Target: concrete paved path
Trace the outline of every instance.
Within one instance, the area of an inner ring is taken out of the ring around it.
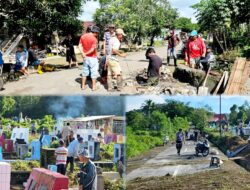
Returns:
[[[168,175],[172,175],[174,177],[180,175],[190,174],[212,169],[209,167],[211,156],[203,157],[202,156],[196,157],[195,154],[195,144],[191,141],[187,141],[183,146],[180,157],[178,156],[176,150],[175,145],[173,145],[151,159],[146,162],[143,166],[131,172],[127,175],[126,180],[129,181],[138,178],[144,178],[156,176],[157,177]],[[220,152],[220,156],[223,160],[226,157]],[[214,147],[211,148],[218,150],[218,149]]]

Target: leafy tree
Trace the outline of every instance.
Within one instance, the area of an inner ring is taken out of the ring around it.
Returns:
[[[235,124],[237,124],[237,109],[238,109],[237,105],[233,105],[230,109],[230,113],[229,118],[230,123]]]
[[[86,2],[86,0],[59,0],[61,1],[53,0],[14,0],[6,0],[1,2],[0,7],[2,15],[5,19],[3,20],[6,22],[10,32],[14,32],[16,33],[20,32],[24,32],[34,37],[39,36],[47,35],[51,35],[54,30],[62,31],[66,33],[71,32],[79,32],[82,28],[81,23],[77,18],[81,12],[82,4]]]
[[[181,18],[176,19],[173,25],[174,28],[176,29],[180,29],[184,32],[191,32],[193,30],[199,30],[199,28],[197,24],[192,23],[191,19],[189,18],[183,17],[179,17]]]
[[[16,102],[14,98],[12,97],[11,97],[3,96],[5,97],[1,97],[0,100],[0,116],[3,116],[5,113],[13,111],[15,108]]]
[[[169,2],[166,0],[136,0],[138,1],[130,0],[100,0],[100,9],[97,10],[94,16],[94,20],[103,30],[107,25],[108,23],[112,23],[119,27],[123,28],[128,35],[127,37],[131,42],[136,43],[140,43],[144,38],[151,37],[151,45],[153,42],[155,36],[161,34],[161,30],[174,20],[177,16],[177,11],[171,7]]]

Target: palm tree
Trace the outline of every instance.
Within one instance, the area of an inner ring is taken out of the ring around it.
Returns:
[[[146,100],[144,104],[143,103],[141,108],[144,114],[146,114],[150,119],[151,113],[155,110],[156,106],[155,104],[152,100],[148,99],[150,100]]]

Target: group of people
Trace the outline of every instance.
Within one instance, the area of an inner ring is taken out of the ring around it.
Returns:
[[[34,42],[28,50],[22,45],[18,45],[17,47],[16,56],[16,60],[15,71],[20,72],[24,75],[28,77],[29,73],[27,69],[29,65],[37,67],[37,72],[40,74],[44,73],[43,72],[43,68],[45,64],[45,61],[39,59],[38,56],[38,45],[35,43]]]
[[[208,47],[205,43],[204,39],[200,36],[196,30],[194,30],[190,33],[189,38],[187,35],[186,44],[184,45],[184,49],[185,59],[184,58],[185,64],[188,64],[191,68],[202,69],[208,72],[209,66],[210,68],[209,63],[215,61],[215,57],[212,52],[210,47]],[[176,35],[174,30],[170,32],[170,34],[164,39],[168,41],[167,64],[171,63],[170,62],[170,58],[173,57],[174,61],[174,65],[177,66],[177,47],[180,43],[181,41],[177,34]]]
[[[90,156],[88,151],[85,147],[85,144],[82,137],[78,134],[75,140],[74,136],[74,132],[72,130],[68,133],[70,134],[65,134],[65,130],[61,135],[61,139],[59,141],[59,146],[55,151],[57,170],[57,172],[63,174],[61,175],[65,175],[69,164],[70,166],[70,173],[74,173],[74,168],[75,158],[78,157],[81,164],[80,165],[80,172],[78,176],[79,180],[79,189],[90,190],[96,189],[97,183],[97,172],[95,164],[90,160]]]
[[[118,57],[126,57],[126,54],[121,52],[120,49],[121,43],[125,34],[123,29],[115,29],[115,25],[109,25],[109,29],[105,32],[104,39],[104,46],[103,53],[105,57],[102,67],[103,72],[101,75],[104,83],[106,78],[107,83],[108,91],[113,91],[114,89],[112,81],[113,79],[117,79],[117,91],[121,91],[123,87],[122,72]],[[83,61],[82,85],[82,90],[86,90],[86,83],[87,77],[91,77],[92,81],[92,91],[96,91],[98,88],[96,84],[96,80],[98,76],[99,64],[97,57],[97,44],[98,40],[97,39],[100,32],[100,28],[96,26],[92,26],[87,29],[88,32],[82,35],[80,39],[79,48],[82,55]]]

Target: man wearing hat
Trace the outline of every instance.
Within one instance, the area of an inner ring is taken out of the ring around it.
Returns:
[[[70,172],[72,173],[74,170],[74,161],[75,157],[78,157],[78,154],[80,145],[84,143],[83,140],[83,138],[79,136],[78,138],[70,143],[67,149],[68,149],[68,153],[67,157],[66,166],[65,170],[67,171],[67,167],[69,163],[70,165]]]
[[[95,164],[90,160],[90,158],[88,150],[84,149],[79,153],[79,159],[82,164],[80,167],[81,167],[81,171],[79,176],[80,178],[80,185],[79,190],[97,190],[97,173]]]
[[[82,35],[80,40],[79,47],[81,53],[83,58],[83,64],[82,83],[82,89],[85,90],[86,88],[86,81],[88,76],[90,76],[92,79],[92,90],[95,91],[97,90],[96,81],[96,80],[98,76],[98,72],[99,66],[97,56],[97,45],[98,41],[97,39],[99,32],[99,27],[95,26],[92,26],[91,29],[91,33],[86,33]]]
[[[206,46],[204,42],[201,38],[198,37],[198,32],[195,30],[193,30],[190,35],[190,38],[187,44],[185,55],[185,59],[187,60],[190,65],[190,67],[195,68],[195,67],[200,69],[201,65],[200,61],[202,57],[205,57],[206,53]]]
[[[123,30],[124,29],[117,29],[116,32],[116,36],[111,38],[109,44],[110,53],[109,54],[107,63],[108,69],[108,76],[107,80],[108,84],[108,91],[112,91],[113,90],[112,83],[112,75],[117,81],[117,90],[120,91],[121,91],[123,86],[122,77],[122,73],[119,61],[117,57],[117,56],[125,58],[128,55],[125,53],[121,53],[119,50],[121,45],[121,41],[122,41],[124,36],[126,36]]]

